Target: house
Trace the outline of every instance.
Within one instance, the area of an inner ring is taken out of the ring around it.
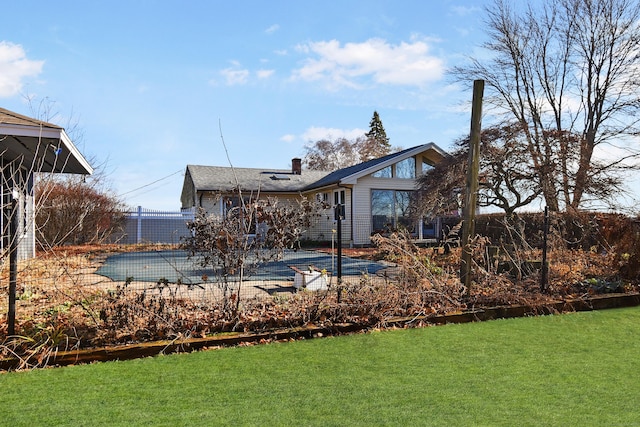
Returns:
[[[222,215],[229,204],[238,205],[236,189],[240,188],[244,198],[256,197],[277,196],[279,200],[291,200],[300,196],[313,197],[326,202],[333,206],[340,204],[345,206],[345,219],[342,224],[343,241],[356,246],[369,244],[371,234],[399,227],[405,227],[416,232],[416,238],[422,238],[422,225],[409,219],[408,211],[411,194],[416,188],[416,178],[433,165],[448,155],[434,143],[428,143],[332,172],[301,170],[301,159],[292,159],[292,170],[257,169],[191,165],[187,165],[181,197],[182,209],[201,208],[208,212]],[[316,225],[309,231],[308,240],[331,240],[335,228],[333,210],[327,210]]]
[[[62,127],[22,115],[0,108],[0,164],[2,168],[2,182],[0,188],[2,204],[2,213],[0,217],[0,224],[2,231],[1,247],[4,255],[12,239],[15,238],[18,259],[24,259],[35,256],[35,229],[34,184],[35,176],[45,176],[52,173],[91,174],[93,170],[89,163],[74,145]],[[11,219],[14,214],[18,216],[17,229],[13,237],[9,232]]]

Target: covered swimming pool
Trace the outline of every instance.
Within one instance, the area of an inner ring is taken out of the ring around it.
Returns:
[[[109,278],[114,281],[121,281],[150,282],[166,281],[170,283],[197,284],[216,279],[216,270],[204,268],[197,265],[197,258],[189,258],[188,253],[182,250],[163,250],[157,251],[119,253],[108,257],[96,273]],[[286,250],[282,259],[259,265],[255,271],[247,271],[244,280],[265,281],[269,280],[278,281],[294,280],[295,273],[292,266],[305,271],[310,265],[321,270],[325,270],[335,276],[337,272],[337,260],[335,256],[326,252],[307,250]],[[342,276],[358,276],[362,274],[374,274],[387,267],[382,263],[356,258],[342,257]]]

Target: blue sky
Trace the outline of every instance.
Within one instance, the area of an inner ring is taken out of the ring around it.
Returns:
[[[409,147],[433,141],[447,150],[455,139],[469,132],[471,90],[450,83],[445,70],[475,53],[486,36],[483,30],[483,0],[403,1],[204,1],[25,1],[4,3],[0,31],[0,106],[33,117],[25,97],[54,102],[55,123],[65,127],[72,116],[82,131],[75,140],[84,155],[106,165],[111,187],[128,205],[163,210],[178,210],[184,170],[187,164],[228,166],[220,129],[234,167],[290,168],[291,158],[303,156],[305,144],[324,138],[355,137],[366,132],[374,110],[378,111],[393,146]]]

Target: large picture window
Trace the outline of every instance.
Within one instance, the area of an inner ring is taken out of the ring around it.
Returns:
[[[401,228],[411,229],[411,222],[409,216],[409,209],[412,191],[387,190],[371,190],[371,207],[373,232],[383,232]]]

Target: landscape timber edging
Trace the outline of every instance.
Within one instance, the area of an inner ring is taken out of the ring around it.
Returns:
[[[358,332],[372,328],[370,324],[342,323],[328,326],[311,326],[246,333],[228,333],[202,338],[189,338],[105,347],[57,352],[49,358],[48,366],[61,366],[104,361],[127,360],[172,353],[189,352],[211,347],[216,348],[233,346],[245,343],[266,342],[305,338],[305,339]],[[530,316],[637,306],[640,306],[640,292],[631,294],[620,294],[598,295],[583,299],[564,300],[538,306],[517,305],[513,306],[502,306],[446,315],[405,317],[389,319],[383,324],[388,327],[404,327],[419,323],[438,325]],[[20,359],[16,358],[0,359],[0,370],[11,370],[20,366]]]

